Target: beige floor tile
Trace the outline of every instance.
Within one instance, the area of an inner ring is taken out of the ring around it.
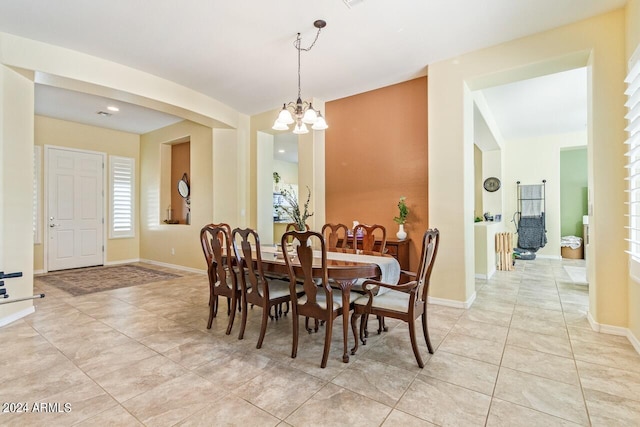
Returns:
[[[432,378],[424,376],[418,376],[411,385],[395,408],[438,425],[445,426],[476,425],[484,425],[489,408],[491,397]]]
[[[141,344],[134,340],[130,340],[122,344],[104,347],[98,352],[85,358],[73,360],[85,373],[93,378],[98,377],[105,374],[128,366],[134,363],[151,357],[157,355],[156,352]]]
[[[507,340],[507,345],[510,345],[565,357],[574,357],[568,336],[545,335],[511,327]]]
[[[372,399],[389,406],[394,406],[412,382],[417,373],[372,360],[358,360],[340,373],[336,378],[332,380],[332,383]]]
[[[394,409],[387,418],[382,425],[382,427],[430,427],[435,425],[419,418],[408,414],[404,412]]]
[[[640,405],[637,400],[632,400],[585,388],[584,391],[586,402],[588,408],[591,421],[593,426],[636,426],[640,425]]]
[[[391,411],[391,407],[382,404],[333,384],[328,384],[302,405],[292,414],[284,420],[293,426],[367,426],[380,425]]]
[[[573,341],[584,341],[595,344],[611,346],[617,346],[625,348],[633,348],[628,338],[624,336],[620,336],[609,334],[596,332],[591,329],[586,329],[572,326],[568,326],[569,337]]]
[[[215,385],[204,379],[192,373],[187,373],[161,384],[137,396],[122,403],[127,410],[147,426],[172,426],[206,407],[213,404],[225,395],[223,388]]]
[[[611,367],[593,364],[578,360],[576,362],[581,382],[583,388],[602,392],[621,397],[640,401],[640,372],[627,371]]]
[[[281,425],[279,419],[236,396],[231,396],[216,401],[177,424],[177,426],[185,427],[200,426],[204,427],[217,426],[244,426],[267,427]]]
[[[499,366],[450,353],[440,351],[433,355],[419,375],[425,375],[466,388],[491,396],[493,392],[497,378]]]
[[[570,384],[579,385],[578,375],[573,358],[568,358],[514,346],[506,345],[501,366],[513,369],[519,371]]]
[[[503,354],[504,344],[498,342],[480,339],[465,335],[450,333],[439,347],[439,350],[494,364],[499,365]]]
[[[465,335],[481,339],[492,341],[503,344],[506,340],[508,332],[508,328],[506,327],[471,320],[465,317],[461,317],[451,331],[451,333]]]
[[[640,355],[630,346],[613,346],[597,344],[584,341],[571,341],[575,359],[587,362],[636,372],[640,372]]]
[[[217,385],[225,387],[227,391],[231,391],[258,376],[275,364],[271,359],[255,352],[247,354],[247,353],[236,352],[231,353],[200,366],[193,371],[195,373]]]
[[[503,313],[495,311],[486,310],[482,309],[473,306],[460,318],[465,319],[470,321],[486,323],[500,326],[504,327],[508,327],[510,323],[511,319],[511,312],[507,313]]]
[[[358,354],[362,360],[371,360],[376,361],[410,371],[415,371],[419,369],[415,356],[413,352],[407,332],[395,335],[386,334],[383,339],[374,344],[368,344],[359,348]],[[417,338],[419,350],[423,363],[427,363],[431,356],[429,352],[423,337],[420,334]]]
[[[528,408],[498,399],[493,398],[486,426],[489,427],[542,427],[557,426],[568,427],[581,425]]]
[[[536,333],[548,335],[553,335],[561,337],[567,337],[568,335],[564,321],[560,322],[552,322],[548,320],[536,318],[515,313],[512,318],[510,328],[514,328]]]
[[[132,427],[142,426],[144,425],[120,405],[117,406],[102,412],[76,425],[78,427],[94,427],[99,426],[122,427]]]
[[[515,304],[511,303],[501,302],[490,299],[478,300],[477,298],[472,305],[472,309],[475,308],[487,311],[493,311],[505,314],[512,315],[514,310]]]
[[[234,391],[234,394],[253,404],[257,407],[280,419],[284,419],[326,384],[326,382],[320,379],[283,365],[275,365],[271,366],[262,373]],[[292,389],[296,391],[291,393]]]
[[[165,356],[188,369],[192,370],[204,364],[225,356],[235,351],[234,343],[228,343],[219,337],[212,335],[200,334],[202,335],[189,342],[179,345],[168,350],[163,353]]]
[[[121,368],[94,376],[93,379],[117,400],[121,403],[153,388],[163,383],[183,375],[187,372],[184,368],[163,356],[156,355],[149,358],[128,364]]]
[[[580,386],[567,384],[502,367],[499,374],[494,397],[533,409],[580,424],[589,424]]]

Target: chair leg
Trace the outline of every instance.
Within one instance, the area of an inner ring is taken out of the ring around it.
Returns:
[[[230,297],[229,300],[231,300],[230,303],[230,314],[228,326],[226,331],[226,335],[230,335],[235,317],[237,305],[237,299],[239,298],[234,297]]]
[[[354,338],[355,344],[351,351],[351,355],[355,355],[357,351],[359,343],[358,342],[357,318],[357,315],[355,311],[354,311],[351,316],[351,325]]]
[[[425,367],[421,357],[417,343],[416,339],[415,328],[415,321],[413,321],[409,320],[408,324],[412,348],[419,367],[421,368]]]
[[[293,312],[293,320],[292,318],[293,324],[293,333],[292,352],[291,356],[292,358],[296,358],[297,354],[298,340],[299,326],[299,316],[297,315],[297,311],[294,305]]]
[[[361,314],[360,319],[360,323],[359,338],[363,345],[366,345],[366,341],[367,336],[366,331],[366,324],[368,320],[368,315],[366,314]]]
[[[227,315],[230,315],[231,311],[231,298],[227,298],[228,310]],[[235,308],[234,309],[235,311]]]
[[[425,310],[422,315],[422,325],[424,337],[430,354],[433,354],[434,352],[430,339],[427,324],[427,314]]]
[[[330,351],[332,335],[332,328],[333,324],[332,320],[326,321],[325,337],[325,341],[322,361],[321,364],[321,368],[325,368],[327,363],[328,357]]]
[[[241,303],[241,304],[244,308],[245,309],[241,311],[241,326],[240,331],[238,337],[239,340],[242,340],[243,338],[246,326],[247,318],[247,303],[245,298],[242,298]]]
[[[214,305],[210,305],[209,316],[207,325],[207,329],[211,329],[212,325],[213,318],[215,317],[215,306],[215,302]]]
[[[264,306],[263,309],[261,327],[259,338],[256,348],[260,349],[262,346],[266,331],[268,319],[269,317],[270,307],[267,308],[266,311]],[[276,310],[277,310],[277,306],[274,306]]]
[[[369,315],[367,314],[362,315],[365,316],[364,323],[362,330],[363,331],[361,335],[362,335],[366,338],[368,338],[368,319]]]
[[[312,330],[309,326],[309,318],[307,317],[305,317],[305,328],[308,333],[311,334]]]

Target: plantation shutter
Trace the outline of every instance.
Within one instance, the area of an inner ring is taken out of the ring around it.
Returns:
[[[135,176],[135,163],[133,158],[114,156],[110,156],[110,190],[111,198],[110,203],[110,238],[122,238],[135,236],[134,223],[134,216],[135,196],[134,192]]]

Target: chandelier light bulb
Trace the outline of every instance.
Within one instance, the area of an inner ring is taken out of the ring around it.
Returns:
[[[293,124],[294,120],[292,116],[290,111],[286,108],[286,105],[283,105],[283,109],[280,112],[278,116],[277,121],[285,125]]]
[[[274,130],[278,130],[282,131],[290,129],[289,128],[287,125],[277,120],[276,120],[272,128]]]
[[[296,125],[293,131],[294,134],[306,134],[309,132],[308,129],[304,123],[300,123]]]
[[[318,116],[316,122],[312,125],[312,129],[315,130],[324,130],[328,128],[328,126],[324,118],[320,112],[318,112]]]
[[[318,118],[316,111],[313,109],[311,103],[308,108],[304,114],[302,121],[307,124],[314,124]]]

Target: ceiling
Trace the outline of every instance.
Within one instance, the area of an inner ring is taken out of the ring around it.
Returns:
[[[312,50],[302,53],[301,78],[302,96],[330,101],[425,75],[428,64],[553,28],[623,7],[627,0],[462,0],[453,2],[449,0],[358,0],[349,8],[343,0],[281,0],[274,2],[247,0],[241,2],[188,0],[177,2],[162,0],[91,2],[84,0],[1,0],[0,5],[0,31],[68,48],[117,62],[176,82],[210,96],[245,114],[251,115],[277,108],[284,102],[293,101],[297,94],[297,54],[293,44],[297,32],[301,33],[303,48],[310,45],[315,35],[314,20],[325,19],[327,24]],[[137,133],[141,133],[173,123],[179,118],[118,101],[121,111],[107,118],[96,115],[110,103],[108,99],[37,85],[36,90],[36,110],[39,114]],[[515,131],[509,113],[517,115],[511,102],[522,100],[514,88],[491,88],[485,91],[498,122],[505,122],[505,136]],[[561,99],[560,88],[551,92]],[[529,96],[529,108],[533,110],[533,97]],[[530,111],[519,117],[533,117]]]

